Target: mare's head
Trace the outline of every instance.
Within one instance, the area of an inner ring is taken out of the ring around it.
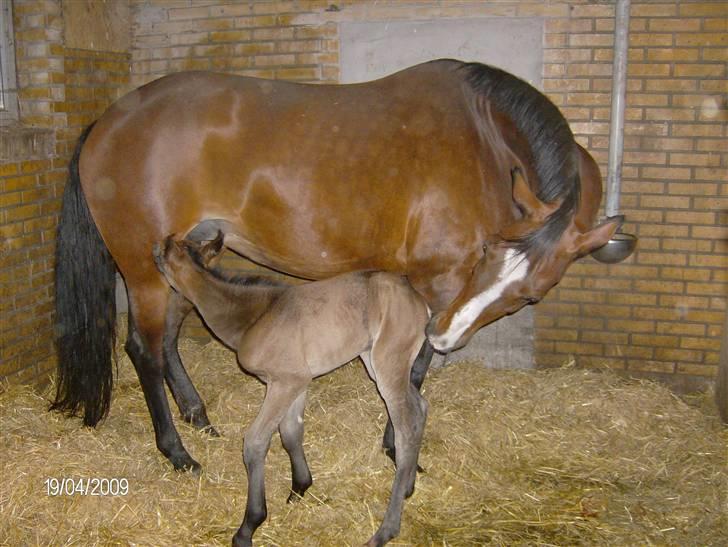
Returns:
[[[181,292],[181,284],[184,278],[185,274],[213,267],[218,263],[223,249],[223,234],[219,232],[214,240],[204,243],[184,239],[180,240],[176,239],[174,235],[170,235],[161,242],[154,245],[153,256],[157,267],[174,289]]]
[[[537,303],[554,286],[558,283],[569,265],[577,259],[606,244],[620,225],[621,219],[610,220],[591,230],[583,231],[579,229],[578,215],[572,211],[562,222],[562,226],[555,229],[557,217],[563,213],[560,200],[550,203],[543,202],[532,191],[519,171],[513,171],[513,200],[520,213],[515,221],[484,242],[483,256],[476,264],[468,281],[460,293],[448,308],[433,316],[427,328],[428,339],[436,350],[445,352],[464,346],[478,329],[506,315],[514,313],[526,305]]]

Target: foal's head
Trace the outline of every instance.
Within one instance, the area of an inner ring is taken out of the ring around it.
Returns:
[[[177,240],[173,234],[161,242],[156,244],[153,249],[153,254],[156,265],[160,271],[175,290],[181,291],[181,285],[186,275],[204,269],[213,267],[219,262],[223,249],[223,232],[219,232],[214,240],[204,243],[187,240]]]
[[[558,283],[571,263],[605,244],[610,239],[621,223],[621,219],[612,219],[585,233],[578,228],[574,212],[562,220],[566,228],[555,233],[546,233],[547,224],[563,213],[560,200],[545,204],[535,195],[521,175],[517,169],[513,174],[513,200],[521,215],[511,224],[485,241],[483,257],[476,264],[470,278],[460,293],[449,307],[432,318],[427,328],[427,337],[437,351],[449,351],[464,346],[478,329],[506,315],[514,313],[526,305],[539,302],[551,288]]]

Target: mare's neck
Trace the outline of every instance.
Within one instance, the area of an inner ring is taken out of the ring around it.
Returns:
[[[186,279],[183,293],[196,307],[206,324],[221,341],[233,350],[237,351],[241,338],[287,287],[283,285],[272,285],[257,282],[249,283],[225,280],[207,271],[196,271]]]

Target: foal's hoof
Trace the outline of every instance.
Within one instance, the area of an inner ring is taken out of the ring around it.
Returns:
[[[291,491],[287,499],[287,503],[295,503],[301,500],[302,499],[302,495],[295,492]]]
[[[203,432],[209,435],[209,436],[218,438],[222,436],[221,435],[215,428],[215,427],[210,424],[199,429]]]
[[[385,453],[392,461],[395,465],[396,467],[396,453],[394,448],[385,448]],[[417,472],[420,473],[426,473],[425,469],[421,467],[418,462],[417,467]]]

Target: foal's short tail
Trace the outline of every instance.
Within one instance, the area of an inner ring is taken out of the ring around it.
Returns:
[[[115,341],[115,264],[98,231],[90,212],[81,187],[78,167],[81,149],[94,124],[81,134],[69,167],[69,176],[64,192],[60,220],[57,232],[55,277],[56,337],[58,359],[57,388],[55,399],[49,408],[76,416],[83,408],[83,423],[93,427],[108,414],[113,380],[111,356]]]

